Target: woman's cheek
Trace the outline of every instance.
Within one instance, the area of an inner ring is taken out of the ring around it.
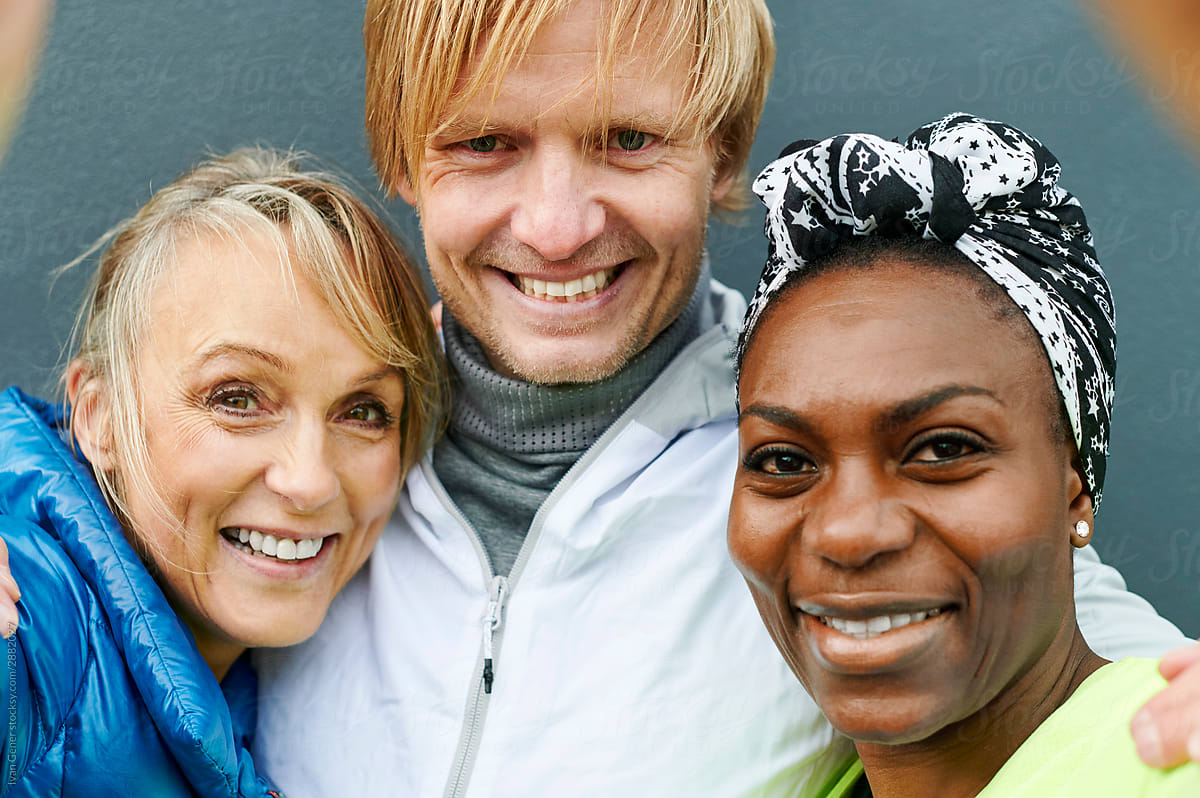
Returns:
[[[781,533],[783,508],[776,503],[759,497],[742,497],[735,501],[731,515],[728,543],[731,556],[745,577],[754,584],[767,589],[786,554],[786,534]]]

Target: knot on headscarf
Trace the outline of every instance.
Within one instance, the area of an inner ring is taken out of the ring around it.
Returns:
[[[745,319],[738,346],[738,362],[764,310],[778,293],[812,263],[857,236],[934,238],[955,247],[1000,285],[1029,320],[1042,341],[1066,410],[1094,504],[1099,506],[1104,478],[1115,374],[1115,327],[1111,292],[1096,258],[1085,216],[1076,199],[1058,185],[1060,163],[1038,140],[1009,125],[956,113],[917,129],[901,144],[868,134],[844,134],[821,141],[797,141],[757,176],[752,188],[767,207],[768,260]]]

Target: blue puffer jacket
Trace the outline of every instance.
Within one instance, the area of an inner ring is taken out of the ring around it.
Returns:
[[[90,473],[61,440],[62,408],[29,397],[13,387],[0,396],[0,535],[8,546],[11,570],[22,589],[19,632],[1,645],[6,661],[0,709],[0,794],[26,796],[276,796],[256,773],[249,752],[255,721],[256,681],[244,656],[220,685],[200,656],[191,636],[124,537]]]

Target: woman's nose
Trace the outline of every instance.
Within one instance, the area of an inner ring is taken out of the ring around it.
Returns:
[[[546,148],[529,154],[523,171],[510,224],[512,233],[517,240],[534,249],[548,261],[565,260],[603,231],[605,224],[605,208],[593,195],[594,187],[588,178],[589,162],[578,152],[570,148]]]
[[[341,491],[340,481],[329,452],[323,423],[297,424],[292,434],[283,438],[277,452],[266,470],[265,481],[268,489],[285,500],[298,512],[315,512],[338,496]]]
[[[801,535],[801,543],[805,550],[845,568],[863,567],[880,555],[901,550],[912,544],[915,532],[912,517],[886,489],[886,477],[866,464],[840,466],[834,474],[809,497],[808,508]]]

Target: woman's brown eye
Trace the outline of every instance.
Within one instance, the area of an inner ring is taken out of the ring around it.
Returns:
[[[349,411],[348,415],[352,420],[364,422],[376,422],[380,420],[381,415],[378,409],[368,406],[360,405],[353,408]]]
[[[744,459],[744,467],[752,471],[758,471],[772,475],[789,475],[809,472],[815,470],[814,466],[809,458],[798,452],[767,449],[752,453]]]
[[[231,387],[214,392],[209,401],[209,406],[219,411],[239,415],[246,415],[261,410],[260,402],[254,393],[248,389],[239,387]]]
[[[961,442],[955,441],[944,441],[931,444],[930,449],[936,459],[944,459],[956,457],[964,453],[965,447]]]
[[[777,454],[768,459],[764,464],[764,469],[770,473],[795,473],[803,470],[804,466],[804,461],[800,458],[794,455],[786,454]]]
[[[982,450],[984,446],[980,442],[956,435],[943,435],[935,438],[928,439],[917,448],[911,458],[912,462],[934,464],[947,461],[952,461],[973,454]]]

